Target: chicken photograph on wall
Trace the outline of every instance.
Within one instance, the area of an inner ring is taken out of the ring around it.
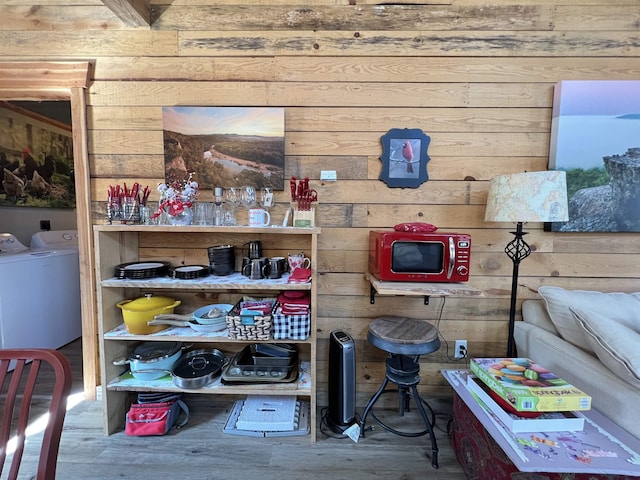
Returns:
[[[166,180],[186,178],[192,172],[201,189],[249,185],[258,188],[269,187],[275,190],[284,190],[284,108],[244,107],[175,107],[163,107],[163,130]]]
[[[58,115],[48,116],[45,102],[0,102],[0,206],[17,206],[71,209],[75,208],[75,196],[73,170],[73,143],[69,109],[69,122],[61,121]],[[37,103],[39,108],[29,108],[30,103]],[[61,106],[57,105],[51,112],[59,111]]]

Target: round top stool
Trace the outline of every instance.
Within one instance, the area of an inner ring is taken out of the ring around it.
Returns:
[[[385,316],[376,318],[370,322],[367,338],[372,345],[388,353],[390,357],[385,361],[386,371],[385,377],[376,393],[372,396],[364,410],[361,420],[361,436],[365,436],[367,416],[370,414],[383,429],[395,434],[408,437],[416,437],[429,434],[431,442],[432,452],[431,461],[433,468],[438,468],[438,449],[433,427],[435,423],[435,416],[433,411],[426,401],[420,396],[417,386],[420,381],[418,358],[422,355],[437,351],[440,347],[441,343],[438,336],[438,330],[430,323],[419,319],[395,316]],[[409,403],[412,398],[415,402],[425,426],[425,430],[409,432],[399,430],[388,425],[372,411],[373,406],[383,394],[396,391],[398,395],[400,416],[409,410]],[[386,389],[389,382],[395,384],[396,389]],[[431,414],[431,420],[427,413],[427,408]]]
[[[370,343],[381,350],[394,354],[407,355],[421,355],[431,353],[439,349],[441,343],[438,337],[438,330],[431,324],[423,320],[413,318],[392,316],[385,316],[376,318],[370,322],[367,339]]]

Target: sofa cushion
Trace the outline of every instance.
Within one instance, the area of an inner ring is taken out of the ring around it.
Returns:
[[[600,313],[582,308],[572,307],[571,310],[578,323],[585,330],[587,340],[601,362],[619,377],[640,389],[640,351],[637,347],[640,343],[640,332],[635,330],[620,322],[612,321]]]
[[[561,337],[568,342],[590,353],[596,354],[587,338],[585,330],[579,324],[570,309],[574,307],[583,308],[602,314],[602,318],[617,322],[633,329],[635,324],[640,330],[640,318],[638,314],[640,310],[640,293],[629,294],[625,293],[607,293],[595,291],[573,290],[566,290],[560,287],[548,286],[541,286],[538,292],[545,302],[550,317]]]

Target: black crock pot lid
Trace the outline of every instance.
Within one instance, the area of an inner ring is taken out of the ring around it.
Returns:
[[[180,351],[182,346],[181,342],[144,342],[137,346],[131,354],[131,360],[148,361],[155,361],[164,359],[169,357]]]

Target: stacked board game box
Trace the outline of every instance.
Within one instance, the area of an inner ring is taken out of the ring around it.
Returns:
[[[470,370],[496,394],[519,412],[557,412],[591,410],[591,397],[582,391],[530,359],[524,358],[472,358],[470,362]]]
[[[467,386],[471,393],[486,411],[490,415],[497,419],[507,428],[513,433],[534,432],[582,431],[584,427],[584,417],[578,412],[527,412],[527,416],[523,417],[523,412],[516,413],[500,405],[492,396],[489,387],[476,377],[472,375],[468,375],[467,380]]]

